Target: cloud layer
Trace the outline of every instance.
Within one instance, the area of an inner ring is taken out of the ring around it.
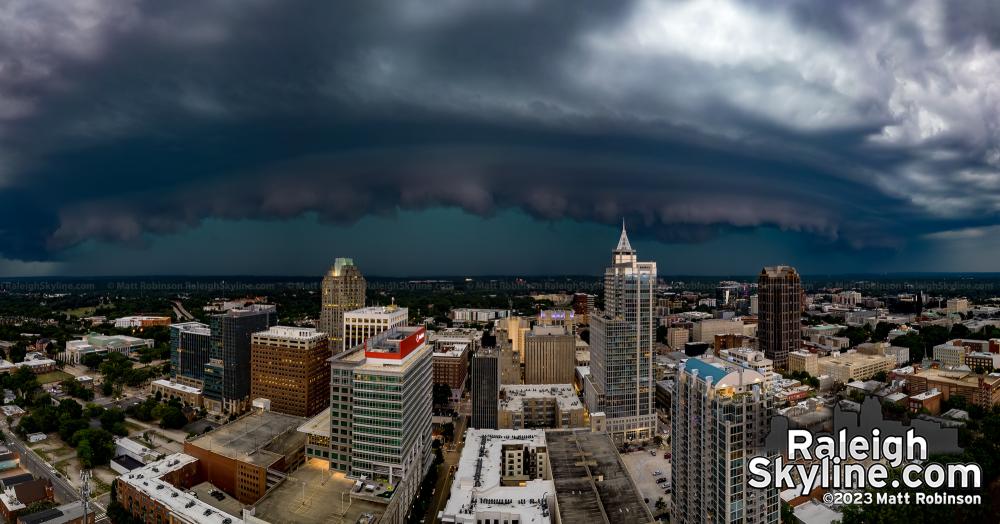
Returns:
[[[48,260],[89,239],[140,245],[148,234],[176,233],[197,226],[204,218],[290,218],[314,211],[322,220],[344,223],[369,215],[450,205],[484,217],[514,207],[543,220],[564,218],[612,224],[625,215],[638,233],[671,242],[702,241],[727,230],[767,227],[809,233],[826,245],[863,250],[902,247],[910,240],[994,225],[1000,214],[1000,11],[988,0],[957,3],[940,0],[817,2],[798,1],[510,0],[504,2],[407,0],[315,2],[263,0],[190,3],[116,0],[13,0],[0,6],[0,216],[0,259]]]

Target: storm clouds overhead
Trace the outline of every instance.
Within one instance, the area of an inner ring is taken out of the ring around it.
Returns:
[[[91,265],[74,266],[89,246],[139,255],[165,248],[211,250],[205,227],[224,237],[227,226],[249,240],[246,222],[284,225],[289,232],[309,221],[310,239],[298,248],[321,271],[327,257],[368,248],[361,233],[375,221],[448,216],[426,240],[430,256],[448,231],[509,219],[543,246],[552,224],[576,224],[590,241],[626,218],[634,238],[684,251],[760,234],[771,244],[792,243],[813,252],[843,252],[859,263],[851,270],[990,270],[954,263],[954,253],[1000,255],[1000,242],[993,240],[1000,217],[1000,5],[990,0],[844,1],[409,0],[316,2],[265,0],[178,2],[108,0],[10,0],[0,5],[0,275],[47,267],[56,272],[100,271]],[[178,272],[226,273],[229,268],[188,258]],[[442,273],[477,272],[451,257],[439,266]],[[288,273],[277,257],[252,272]],[[692,256],[734,258],[725,248],[711,247]],[[382,261],[379,271],[407,275],[407,267]],[[511,253],[510,272],[534,269]],[[325,227],[337,245],[318,250]],[[567,254],[553,250],[532,255],[559,259]],[[586,249],[610,250],[615,238]]]

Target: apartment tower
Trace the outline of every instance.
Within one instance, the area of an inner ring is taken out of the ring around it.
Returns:
[[[673,502],[672,521],[683,524],[707,524],[732,523],[777,524],[779,520],[779,498],[777,488],[752,489],[748,484],[746,464],[752,457],[765,456],[776,458],[776,452],[767,452],[764,444],[774,410],[774,402],[768,379],[759,372],[710,356],[688,359],[682,366],[675,381],[671,409],[671,434]]]
[[[652,362],[655,327],[654,309],[657,271],[655,262],[639,262],[630,244],[623,224],[620,240],[612,253],[612,265],[605,270],[604,287],[604,310],[593,315],[590,320],[591,332],[591,374],[584,387],[590,413],[604,412],[608,433],[617,441],[652,438],[657,424],[654,408],[655,393]]]

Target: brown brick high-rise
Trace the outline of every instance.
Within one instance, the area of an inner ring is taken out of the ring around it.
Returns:
[[[759,275],[758,286],[758,315],[759,319],[757,333],[759,350],[763,351],[768,359],[772,359],[776,369],[787,369],[789,353],[798,349],[801,342],[802,291],[800,278],[795,269],[789,266],[764,267]]]
[[[271,400],[271,411],[302,417],[310,417],[329,407],[330,368],[327,362],[331,355],[328,338],[326,334],[310,328],[275,326],[269,330],[253,334],[251,341],[251,398],[265,398]]]

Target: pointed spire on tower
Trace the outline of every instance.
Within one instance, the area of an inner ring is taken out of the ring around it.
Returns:
[[[622,229],[620,238],[617,246],[614,252],[633,252],[633,250],[628,239],[626,230],[625,225],[625,221],[623,217],[622,222]]]

